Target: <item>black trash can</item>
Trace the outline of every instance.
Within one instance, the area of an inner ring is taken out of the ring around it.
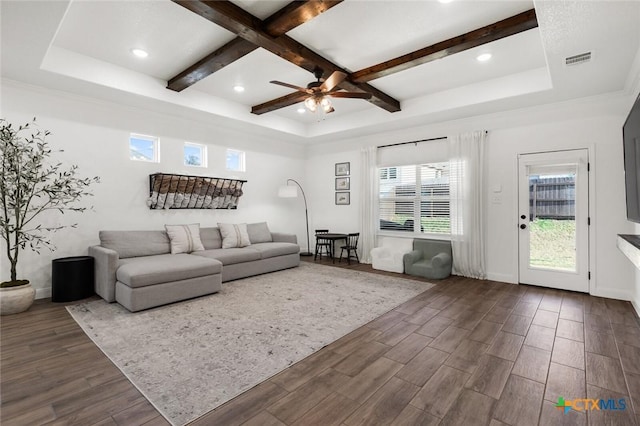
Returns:
[[[76,256],[74,257],[59,258],[52,261],[52,302],[68,302],[83,299],[94,295],[94,258],[90,256]]]

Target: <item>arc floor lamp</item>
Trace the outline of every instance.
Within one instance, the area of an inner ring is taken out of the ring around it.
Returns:
[[[302,187],[296,180],[292,179],[287,179],[286,185],[280,186],[278,192],[278,196],[282,198],[298,198],[298,192],[296,186],[290,185],[288,184],[291,182],[295,183],[300,190],[302,194],[304,200],[305,208],[306,232],[307,244],[307,251],[299,253],[302,256],[311,256],[314,254],[310,252],[309,235],[309,231],[308,210],[306,196]]]

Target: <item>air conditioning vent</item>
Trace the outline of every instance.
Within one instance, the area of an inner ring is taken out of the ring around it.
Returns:
[[[569,66],[576,65],[588,62],[591,60],[592,54],[591,52],[587,52],[585,53],[576,55],[565,58],[565,65]]]

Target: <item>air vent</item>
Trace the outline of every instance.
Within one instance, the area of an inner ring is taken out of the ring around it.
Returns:
[[[588,52],[581,54],[572,56],[565,58],[565,65],[569,66],[582,64],[590,61],[592,56],[592,52]]]

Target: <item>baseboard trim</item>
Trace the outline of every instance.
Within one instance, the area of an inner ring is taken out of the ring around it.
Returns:
[[[488,272],[487,275],[487,279],[493,281],[508,283],[513,284],[518,284],[518,280],[511,275],[505,274],[500,274]]]
[[[614,299],[628,301],[632,300],[628,291],[620,289],[595,288],[589,293],[594,296]]]
[[[631,300],[631,303],[634,308],[636,312],[636,314],[640,319],[640,304],[635,300]]]
[[[35,298],[38,299],[51,298],[52,292],[52,291],[51,287],[48,287],[44,288],[40,288],[36,289],[36,293]]]

